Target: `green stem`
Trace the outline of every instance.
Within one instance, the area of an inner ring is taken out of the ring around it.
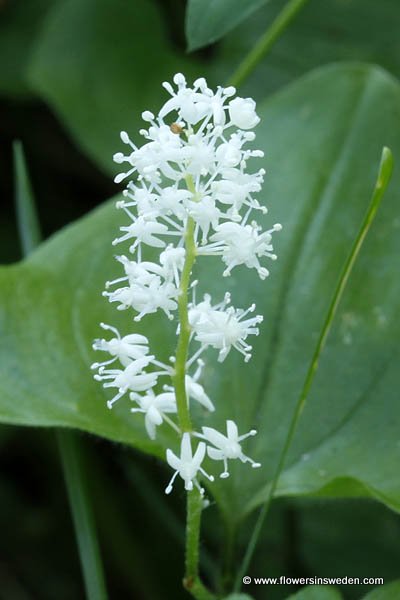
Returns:
[[[188,294],[192,269],[196,258],[196,246],[194,236],[195,224],[193,218],[188,218],[185,234],[185,260],[181,277],[178,301],[179,325],[180,329],[175,360],[174,374],[172,378],[176,396],[179,425],[182,432],[192,432],[192,427],[187,399],[185,379],[186,375],[186,367],[191,330],[188,313]],[[195,487],[191,492],[187,493],[186,545],[185,552],[185,575],[183,581],[184,586],[196,600],[215,600],[215,596],[211,594],[203,584],[199,576],[199,547],[202,505],[202,496]],[[192,177],[189,174],[186,178],[187,189],[192,193],[195,201],[199,200]]]
[[[272,47],[306,3],[309,0],[289,0],[289,1],[275,19],[250,52],[243,59],[230,79],[229,84],[238,87],[245,81],[258,64],[268,53]]]
[[[287,435],[265,503],[261,509],[244,557],[241,567],[238,573],[234,590],[239,591],[242,581],[243,575],[247,574],[250,562],[254,553],[257,542],[277,486],[298,423],[303,410],[318,367],[318,363],[338,307],[350,275],[365,238],[375,217],[390,179],[393,165],[392,155],[390,149],[383,147],[378,175],[370,203],[348,257],[344,265],[329,306],[321,332],[311,360],[303,386],[292,417]]]
[[[189,217],[185,234],[185,245],[186,255],[180,283],[178,302],[179,324],[180,330],[177,347],[173,379],[172,377],[175,390],[179,425],[182,432],[190,432],[192,428],[186,393],[185,379],[186,373],[186,365],[191,331],[188,316],[188,294],[191,272],[195,261],[196,251],[194,240],[194,220]]]
[[[87,484],[88,478],[82,463],[83,455],[78,436],[74,432],[66,431],[60,431],[56,433],[72,513],[87,596],[91,600],[105,600],[107,597],[100,554],[94,522],[90,506]],[[21,142],[14,142],[15,186],[15,199],[18,229],[23,253],[25,257],[36,248],[42,239],[34,199]]]
[[[199,576],[199,546],[202,506],[203,500],[199,491],[195,487],[192,491],[187,493],[187,513],[186,536],[185,576],[183,582],[184,586],[196,600],[216,600],[216,596],[211,593],[203,584]]]
[[[193,219],[189,217],[187,223],[185,234],[185,260],[180,283],[178,302],[179,325],[180,329],[175,360],[174,374],[172,378],[175,390],[179,425],[182,432],[188,432],[192,431],[192,427],[186,393],[185,376],[186,378],[186,365],[191,331],[188,314],[188,294],[190,282],[190,276],[196,257],[196,247],[194,237],[194,232],[195,224]],[[186,181],[187,187],[196,200],[196,192],[192,176],[187,176]]]

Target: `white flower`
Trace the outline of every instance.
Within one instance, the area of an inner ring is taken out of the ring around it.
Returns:
[[[187,205],[189,215],[193,218],[196,223],[196,240],[197,238],[197,231],[199,228],[202,232],[202,243],[206,244],[209,231],[211,226],[215,229],[218,225],[219,220],[223,213],[217,208],[215,200],[210,196],[204,196],[200,202],[188,202]]]
[[[189,321],[195,335],[195,339],[205,346],[211,346],[219,350],[218,361],[220,362],[224,361],[232,346],[243,354],[246,362],[252,357],[249,351],[253,348],[245,342],[248,335],[258,335],[259,331],[256,325],[262,322],[263,317],[260,315],[247,319],[243,320],[248,313],[255,311],[255,304],[251,305],[247,310],[239,309],[232,307],[225,308],[221,305],[214,307],[211,306],[209,296],[205,296],[204,302],[196,306],[192,306],[189,311]]]
[[[186,392],[189,399],[191,398],[203,405],[206,409],[212,412],[216,409],[206,393],[202,385],[197,382],[196,377],[193,378],[188,375],[187,374],[185,378]]]
[[[202,385],[198,383],[204,364],[203,360],[198,360],[198,367],[196,371],[193,376],[187,375],[185,377],[185,382],[186,394],[188,402],[192,399],[198,402],[205,408],[211,412],[215,411],[215,408],[212,402],[206,393]],[[174,393],[174,388],[165,384],[164,389],[170,392],[170,393]]]
[[[281,226],[277,224],[270,230],[259,233],[261,228],[254,222],[250,225],[243,225],[232,222],[226,222],[217,226],[216,231],[209,239],[213,242],[219,242],[220,246],[217,244],[211,248],[212,253],[217,253],[221,252],[223,262],[227,265],[223,275],[228,276],[233,268],[244,263],[249,268],[255,268],[261,279],[265,279],[269,274],[268,270],[260,265],[258,258],[265,256],[276,261],[276,255],[272,253],[273,249],[272,242],[272,232],[281,230]]]
[[[161,277],[155,276],[147,284],[139,280],[128,287],[120,288],[112,292],[103,292],[104,296],[108,297],[110,302],[119,302],[118,310],[126,310],[131,307],[139,313],[133,320],[140,321],[144,315],[153,313],[160,309],[164,311],[168,318],[173,318],[171,312],[177,309],[177,303],[175,300],[179,292],[175,285],[170,282],[162,282]]]
[[[128,226],[124,226],[119,229],[126,232],[123,236],[115,239],[112,243],[115,245],[132,238],[135,238],[135,242],[131,246],[129,251],[133,253],[138,245],[142,243],[154,247],[162,248],[166,245],[164,241],[155,236],[168,233],[168,228],[165,224],[159,223],[155,220],[151,220],[140,215],[137,219]]]
[[[151,439],[154,440],[156,436],[156,426],[160,426],[165,418],[165,413],[176,413],[177,411],[175,396],[173,393],[169,392],[156,395],[152,389],[149,389],[144,397],[134,392],[130,394],[130,399],[136,401],[140,408],[131,408],[132,413],[140,412],[145,414],[145,426],[148,434]]]
[[[207,446],[207,452],[209,457],[214,460],[222,460],[224,464],[224,470],[220,477],[226,479],[229,475],[227,464],[227,459],[235,459],[239,458],[243,463],[249,462],[253,468],[258,468],[262,464],[254,462],[251,458],[243,454],[240,443],[245,439],[256,434],[256,430],[252,430],[246,434],[239,436],[237,426],[235,422],[231,420],[226,421],[227,432],[226,436],[214,429],[209,427],[202,427],[203,434],[200,437],[213,445],[214,447]]]
[[[245,99],[238,97],[229,102],[229,113],[232,124],[243,130],[253,129],[260,121],[260,119],[255,112],[256,104],[254,100],[250,98]]]
[[[155,279],[156,275],[164,276],[164,270],[159,264],[150,262],[138,262],[129,260],[126,256],[115,256],[116,260],[120,262],[123,266],[126,276],[118,278],[114,280],[106,282],[106,288],[116,284],[116,283],[127,282],[131,285],[138,283],[142,285],[148,285]]]
[[[147,373],[142,370],[151,363],[155,356],[145,356],[129,363],[123,370],[119,369],[105,369],[101,366],[98,373],[93,377],[99,381],[106,381],[103,385],[104,388],[113,387],[118,389],[118,394],[111,400],[107,402],[108,408],[112,408],[113,404],[123,396],[128,390],[136,392],[146,391],[156,385],[159,373]]]
[[[238,169],[234,168],[226,169],[222,172],[222,178],[212,183],[211,188],[216,201],[233,206],[229,211],[228,215],[235,220],[240,219],[239,212],[244,204],[253,208],[266,212],[265,207],[260,207],[257,201],[252,198],[251,194],[261,191],[261,186],[265,172],[263,169],[254,174],[245,173]]]
[[[157,197],[156,207],[159,215],[172,215],[183,221],[187,216],[187,212],[185,207],[185,203],[192,198],[192,193],[184,189],[178,189],[172,185],[159,190],[159,194]]]
[[[203,495],[203,490],[199,485],[196,478],[198,471],[205,476],[211,481],[214,481],[213,477],[209,475],[201,468],[201,464],[204,458],[206,450],[206,446],[204,442],[199,443],[193,456],[192,452],[190,434],[186,432],[182,435],[180,459],[168,448],[166,452],[166,458],[168,463],[175,471],[165,491],[166,495],[171,492],[175,478],[179,474],[185,483],[185,489],[190,492],[193,488],[193,484],[196,486]]]
[[[163,267],[165,274],[166,279],[174,280],[177,289],[179,287],[180,273],[184,266],[185,256],[186,252],[184,247],[174,247],[170,244],[160,255],[160,262]]]
[[[107,361],[100,363],[93,363],[90,368],[94,369],[111,364],[118,359],[123,366],[127,366],[131,361],[142,357],[148,354],[149,349],[148,344],[148,340],[145,336],[137,334],[130,334],[121,338],[119,331],[112,326],[101,323],[101,327],[105,330],[111,330],[117,337],[110,340],[100,339],[96,339],[93,344],[93,349],[108,352],[113,358]]]

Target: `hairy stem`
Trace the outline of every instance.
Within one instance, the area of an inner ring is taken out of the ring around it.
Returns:
[[[262,36],[250,52],[243,59],[230,79],[229,84],[238,87],[246,80],[259,63],[268,53],[274,44],[285,31],[291,22],[308,0],[289,0],[289,1],[275,19],[271,25]]]

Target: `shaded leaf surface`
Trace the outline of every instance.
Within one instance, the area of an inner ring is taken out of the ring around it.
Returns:
[[[28,95],[30,91],[26,76],[29,63],[30,55],[39,35],[44,18],[51,7],[56,4],[57,0],[24,0],[23,2],[19,1],[3,2],[0,6],[0,90],[3,95],[24,96]]]
[[[262,333],[254,345],[254,359],[247,365],[233,352],[221,367],[211,352],[202,380],[219,410],[209,418],[197,412],[196,421],[223,428],[226,418],[234,418],[244,432],[256,425],[260,434],[246,443],[245,452],[264,466],[256,472],[243,465],[232,465],[232,476],[211,486],[228,519],[239,519],[264,499],[310,359],[336,280],[368,204],[383,144],[391,147],[395,156],[400,153],[400,140],[393,124],[400,116],[400,86],[382,71],[362,65],[335,66],[316,71],[270,100],[259,110],[263,118],[257,142],[267,153],[268,176],[264,194],[273,220],[285,224],[277,246],[279,261],[272,266],[270,281],[260,282],[252,271],[238,269],[230,280],[222,279],[222,265],[217,261],[199,263],[196,275],[204,283],[199,292],[210,291],[218,301],[229,286],[235,306],[246,307],[254,301],[265,317]],[[400,504],[398,409],[399,374],[398,370],[399,302],[398,262],[399,248],[399,177],[397,173],[359,258],[327,344],[309,402],[305,410],[278,491],[280,495],[374,496],[398,511]],[[1,308],[2,342],[0,418],[3,422],[77,427],[117,441],[122,441],[161,456],[166,444],[174,444],[167,428],[163,428],[157,443],[151,443],[144,434],[141,415],[129,415],[129,400],[121,400],[113,411],[107,411],[101,386],[92,380],[87,366],[95,359],[90,340],[99,335],[98,321],[112,322],[126,332],[134,330],[131,317],[117,312],[100,296],[104,281],[119,273],[110,244],[123,217],[108,204],[45,243],[25,264],[1,270],[3,303]],[[174,326],[162,319],[148,317],[143,326],[157,355],[165,361],[174,343]],[[215,464],[206,466],[217,474]]]
[[[287,600],[341,600],[343,597],[339,591],[333,587],[313,585],[303,588],[295,594],[289,596]]]
[[[267,0],[189,0],[187,7],[186,22],[186,34],[189,50],[193,50],[214,42],[220,38],[246,18],[258,8],[267,2]]]

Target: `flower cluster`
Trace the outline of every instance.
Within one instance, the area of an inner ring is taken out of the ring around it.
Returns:
[[[199,381],[204,363],[200,357],[208,347],[217,350],[218,361],[223,362],[233,347],[248,361],[252,350],[247,338],[259,333],[260,315],[254,315],[255,305],[243,309],[232,306],[229,292],[215,305],[207,293],[199,303],[195,299],[196,281],[190,282],[192,268],[197,257],[222,257],[224,278],[241,265],[254,270],[262,280],[269,274],[264,259],[276,260],[272,244],[272,234],[282,228],[278,223],[264,232],[253,217],[255,212],[267,213],[254,196],[260,190],[265,173],[263,169],[251,173],[247,172],[249,159],[263,156],[263,152],[247,147],[256,138],[252,130],[259,122],[254,100],[234,97],[236,92],[233,87],[210,89],[202,77],[189,88],[183,75],[178,73],[174,78],[175,89],[169,82],[163,84],[170,97],[156,116],[147,110],[142,116],[148,127],[139,131],[146,142],[137,147],[125,131],[120,134],[127,151],[114,154],[114,161],[127,167],[114,179],[118,183],[128,181],[121,200],[115,206],[126,213],[128,222],[112,245],[128,244],[129,257],[124,254],[116,257],[123,270],[123,276],[106,283],[104,295],[121,310],[134,309],[134,322],[160,310],[171,320],[179,313],[177,356],[168,364],[161,363],[150,351],[148,338],[134,333],[123,336],[112,325],[100,324],[115,337],[95,340],[94,349],[106,352],[111,358],[91,366],[98,371],[94,377],[117,392],[108,403],[109,408],[126,393],[134,404],[131,413],[143,413],[146,430],[151,439],[156,438],[156,429],[164,422],[174,428],[180,439],[180,458],[169,448],[165,458],[175,472],[165,492],[170,493],[175,478],[179,473],[188,491],[196,486],[202,491],[197,480],[198,473],[212,480],[201,465],[206,454],[210,459],[223,462],[222,478],[228,477],[228,460],[238,459],[255,467],[261,466],[242,453],[241,441],[256,434],[255,430],[239,436],[237,425],[230,419],[226,424],[226,435],[210,427],[203,427],[201,432],[193,432],[190,420],[190,402],[195,401],[211,412],[216,409]],[[158,263],[146,260],[146,246],[159,252]],[[159,378],[167,377],[173,385],[159,385]],[[194,437],[200,439],[193,455],[192,444]],[[193,288],[193,301],[188,303],[189,289]],[[183,368],[177,368],[183,357]]]

